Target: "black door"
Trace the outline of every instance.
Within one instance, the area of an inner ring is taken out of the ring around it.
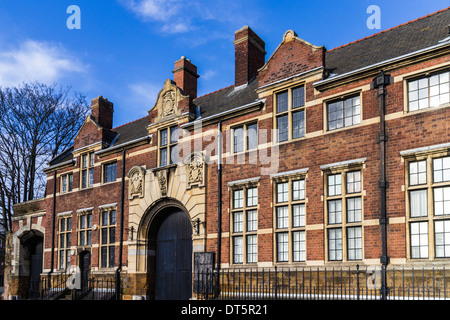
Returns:
[[[91,259],[91,255],[89,251],[84,251],[80,253],[80,278],[81,290],[84,291],[88,288],[88,284],[90,268]]]
[[[40,293],[39,292],[40,280],[40,276],[42,272],[43,252],[43,239],[40,237],[35,237],[28,241],[28,248],[30,255],[30,267],[29,290],[29,298],[34,299],[39,298]]]
[[[186,214],[182,211],[177,211],[171,213],[165,218],[160,227],[157,235],[156,250],[156,263],[155,298],[158,300],[185,300],[191,298],[192,289],[191,285],[192,281],[192,238],[191,240],[192,232],[190,221]]]

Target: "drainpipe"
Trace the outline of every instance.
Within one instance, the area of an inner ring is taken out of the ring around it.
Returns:
[[[385,111],[386,103],[385,99],[387,94],[386,86],[392,83],[390,75],[385,75],[383,70],[380,75],[375,78],[372,83],[371,88],[378,88],[379,109],[380,117],[380,130],[379,141],[378,141],[380,149],[380,178],[379,182],[380,196],[380,218],[379,222],[381,227],[382,235],[382,255],[380,259],[382,269],[381,276],[382,285],[381,286],[381,295],[383,300],[386,300],[389,290],[387,287],[386,272],[386,268],[389,263],[389,258],[387,254],[387,227],[388,221],[386,209],[386,190],[389,186],[388,182],[386,179],[386,142],[389,140],[386,134],[385,121]]]
[[[57,174],[57,170],[54,170],[54,176],[53,183],[54,181],[53,188],[53,203],[52,208],[53,206],[52,226],[52,230],[51,259],[51,268],[48,274],[48,284],[47,282],[48,289],[50,289],[51,279],[51,274],[53,273],[54,267],[54,250],[55,244],[54,246],[55,240],[55,231],[56,211],[56,194]]]
[[[222,221],[222,181],[222,122],[223,121],[219,120],[218,127],[218,170],[218,204],[217,202],[218,210],[218,221],[217,232],[218,236],[217,243],[217,266],[215,271],[216,275],[215,297],[217,298],[219,294],[219,281],[220,277],[219,277],[221,258],[221,233],[222,225],[221,227]]]
[[[120,273],[122,269],[123,242],[124,217],[124,201],[125,195],[124,197],[125,187],[125,169],[126,151],[125,147],[122,151],[122,173],[121,188],[121,192],[120,223],[120,229],[119,252],[119,257],[118,266],[116,270],[115,296],[115,300],[120,300]]]

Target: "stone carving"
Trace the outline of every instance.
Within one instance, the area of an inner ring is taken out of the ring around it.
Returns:
[[[162,112],[162,117],[166,117],[175,113],[176,109],[176,96],[175,92],[171,90],[171,91],[166,92],[163,97]]]
[[[144,197],[144,182],[145,170],[138,166],[134,166],[129,172],[127,176],[128,176],[129,180],[129,199],[133,199],[136,196],[140,197]]]
[[[163,169],[156,172],[156,175],[161,192],[161,194],[163,197],[167,196],[168,184],[168,169]]]
[[[184,163],[186,166],[187,184],[187,188],[190,188],[195,185],[202,186],[204,185],[205,175],[205,162],[204,155],[200,152],[194,152],[187,157],[184,161]]]

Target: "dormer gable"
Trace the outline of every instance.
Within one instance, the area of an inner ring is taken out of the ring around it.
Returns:
[[[316,46],[298,37],[296,33],[292,30],[288,30],[284,35],[282,41],[267,61],[264,66],[258,70],[259,74],[258,78],[259,86],[260,87],[288,78],[307,71],[325,66],[325,53],[326,49],[322,46]]]

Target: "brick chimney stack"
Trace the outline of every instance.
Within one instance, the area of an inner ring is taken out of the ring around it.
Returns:
[[[245,85],[254,77],[257,75],[257,70],[265,64],[265,57],[266,53],[265,48],[265,43],[249,26],[245,26],[235,32],[235,86]]]
[[[174,80],[176,84],[183,92],[186,95],[193,99],[197,98],[197,79],[200,77],[197,73],[197,67],[193,64],[192,64],[190,60],[183,56],[175,62],[175,67],[173,71],[174,75]]]
[[[92,99],[91,106],[91,116],[99,125],[105,129],[112,129],[113,125],[113,103],[109,101],[101,96]]]

